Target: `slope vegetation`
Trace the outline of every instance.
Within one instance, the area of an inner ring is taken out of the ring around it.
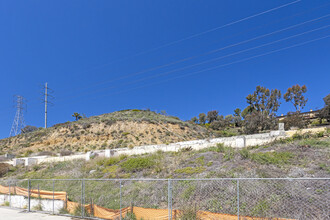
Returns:
[[[0,154],[9,152],[24,156],[32,154],[58,153],[64,150],[76,152],[83,152],[88,150],[107,149],[111,148],[130,147],[142,145],[171,143],[175,142],[213,137],[212,133],[203,127],[182,121],[177,117],[161,115],[151,111],[137,110],[125,110],[82,119],[78,121],[58,124],[46,129],[41,128],[35,131],[0,140]]]

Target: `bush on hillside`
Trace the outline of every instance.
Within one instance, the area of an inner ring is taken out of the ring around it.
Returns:
[[[309,123],[307,119],[306,121],[300,114],[296,112],[289,112],[288,111],[287,116],[283,121],[284,125],[285,125],[285,129],[288,130],[292,127],[296,127],[301,129],[306,127],[308,124]]]
[[[138,157],[134,158],[130,158],[120,164],[121,168],[122,168],[126,171],[132,172],[137,171],[139,171],[145,169],[151,168],[155,165],[155,161],[150,157]]]

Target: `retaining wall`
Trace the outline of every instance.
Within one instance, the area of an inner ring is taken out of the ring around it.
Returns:
[[[320,128],[306,129],[291,131],[284,131],[282,124],[279,125],[280,130],[272,131],[268,133],[258,134],[227,137],[199,140],[180,142],[169,144],[137,146],[132,149],[127,148],[109,149],[106,150],[89,152],[85,154],[79,154],[67,156],[55,157],[49,157],[45,156],[25,158],[17,158],[12,161],[6,162],[15,166],[24,163],[25,167],[26,166],[43,163],[66,161],[78,159],[83,159],[88,160],[94,156],[109,157],[118,156],[123,154],[130,155],[135,155],[149,153],[153,153],[159,150],[167,152],[168,151],[178,151],[183,148],[190,147],[195,150],[199,150],[201,149],[210,147],[220,143],[235,148],[240,148],[259,145],[267,144],[276,140],[292,136],[295,133],[299,132],[303,133],[310,132],[316,132],[325,131],[326,128]]]
[[[5,195],[1,194],[0,197],[0,205],[2,205],[6,202],[10,202],[10,207],[25,209],[28,207],[28,198],[18,195]],[[31,211],[40,205],[41,205],[42,209],[42,211],[53,212],[53,200],[45,199],[34,199],[30,198],[31,204]],[[64,201],[60,200],[54,200],[54,213],[59,214],[61,209],[65,207]]]

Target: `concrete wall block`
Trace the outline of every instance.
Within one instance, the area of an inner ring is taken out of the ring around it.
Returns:
[[[241,136],[243,137],[237,137],[235,143],[235,147],[240,148],[242,148],[246,147],[246,140],[245,136]]]
[[[38,164],[38,159],[36,158],[25,158],[25,166],[30,166]]]
[[[20,159],[16,158],[15,160],[14,158],[13,165],[13,166],[24,165],[25,164],[25,160],[24,159]]]
[[[91,158],[91,156],[92,152],[87,152],[86,155],[85,159],[87,160],[85,161],[89,161]]]

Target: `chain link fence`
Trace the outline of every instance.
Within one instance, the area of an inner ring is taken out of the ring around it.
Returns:
[[[301,220],[330,219],[329,195],[329,184],[330,178],[296,178],[292,179],[280,178],[226,178],[222,179],[58,179],[0,180],[0,204],[2,205],[34,211],[96,219],[130,220],[167,219],[187,220],[196,219],[246,220],[277,219],[297,219]]]

